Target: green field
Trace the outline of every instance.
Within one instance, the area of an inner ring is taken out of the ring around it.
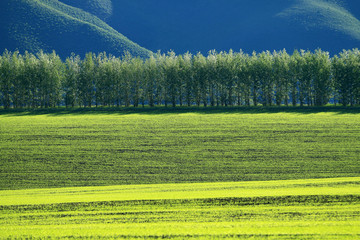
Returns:
[[[299,179],[329,177],[360,177],[360,109],[333,108],[307,109],[278,108],[268,109],[245,108],[213,109],[146,109],[108,110],[50,110],[27,112],[0,112],[0,189],[12,189],[110,185],[188,182],[207,182]]]
[[[354,178],[252,182],[218,183],[168,184],[70,188],[2,191],[0,201],[0,238],[46,238],[50,236],[58,238],[151,238],[176,238],[180,239],[197,238],[243,238],[255,239],[259,238],[278,239],[356,239],[360,237],[360,194],[359,190],[360,178]]]
[[[198,108],[90,109],[17,110],[0,111],[0,238],[137,238],[214,239],[218,238],[275,239],[360,239],[360,109],[335,107],[313,108],[282,108]]]

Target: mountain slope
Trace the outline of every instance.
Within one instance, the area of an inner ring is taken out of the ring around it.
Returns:
[[[329,29],[340,32],[353,38],[353,39],[360,40],[360,21],[355,17],[346,9],[337,3],[332,1],[316,0],[299,0],[296,4],[278,14],[279,17],[282,17],[291,21],[300,23],[304,26],[314,29]]]
[[[232,49],[237,50],[242,49],[248,52],[255,50],[259,51],[285,48],[291,51],[295,48],[311,49],[321,48],[336,53],[344,48],[352,48],[360,46],[359,31],[360,4],[358,0],[278,0],[274,1],[264,0],[228,0],[224,1],[214,0],[189,0],[177,1],[159,0],[155,1],[141,0],[115,0],[113,4],[113,13],[107,22],[116,29],[145,47],[154,51],[160,49],[164,51],[172,49],[179,53],[190,51],[195,53],[199,51],[205,53],[211,49],[224,50]]]
[[[100,52],[105,51],[117,55],[122,55],[125,51],[129,51],[132,55],[144,57],[148,56],[151,52],[143,48],[131,41],[98,18],[91,14],[82,10],[70,6],[55,0],[2,0],[0,4],[0,31],[3,37],[0,40],[0,48],[12,50],[17,49],[21,51],[27,50],[33,52],[43,49],[46,51],[56,50],[60,55],[64,57],[69,55],[73,52],[82,55],[88,52]]]
[[[68,5],[70,5],[77,8],[80,8],[100,18],[101,19],[105,20],[111,16],[113,12],[112,5],[112,1],[110,0],[75,0],[77,1],[69,0],[59,0],[62,2]]]
[[[356,48],[360,46],[360,4],[358,0],[278,0],[274,1],[262,0],[228,0],[224,1],[214,0],[186,0],[178,1],[158,0],[154,1],[142,0],[17,0],[1,0],[0,5],[0,49],[37,51],[41,49],[48,51],[55,49],[62,57],[67,56],[72,52],[82,55],[86,52],[100,52],[104,51],[117,55],[122,55],[124,51],[129,51],[133,55],[145,57],[151,53],[123,36],[125,35],[147,49],[154,51],[161,50],[165,52],[171,49],[178,53],[190,52],[195,53],[199,51],[205,53],[213,49],[220,51],[232,49],[237,50],[242,49],[247,52],[269,50],[279,50],[285,48],[290,52],[294,49],[312,49],[321,48],[335,54],[344,49]]]

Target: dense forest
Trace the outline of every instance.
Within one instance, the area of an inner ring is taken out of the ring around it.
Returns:
[[[255,106],[287,105],[320,106],[328,104],[356,105],[360,103],[360,53],[358,49],[346,50],[332,57],[326,52],[319,49],[314,52],[301,50],[288,54],[285,50],[247,54],[243,52],[220,52],[212,51],[206,56],[199,53],[195,55],[189,54],[177,55],[173,52],[155,54],[149,58],[143,59],[126,54],[121,59],[104,53],[97,54],[87,53],[84,59],[74,54],[63,61],[55,52],[48,54],[41,51],[37,54],[13,52],[5,51],[0,57],[0,105],[4,108],[45,108],[63,106],[69,107],[116,106],[153,106],[157,105],[174,106],[232,106],[236,105]]]

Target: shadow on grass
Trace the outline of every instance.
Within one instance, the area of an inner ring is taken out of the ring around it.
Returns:
[[[345,203],[350,204],[360,201],[360,196],[356,195],[297,195],[293,196],[266,196],[250,197],[228,198],[219,198],[171,199],[147,200],[137,200],[115,201],[83,202],[61,203],[48,204],[26,205],[18,205],[0,206],[0,211],[10,211],[18,213],[32,211],[54,211],[58,212],[69,211],[94,211],[94,209],[107,209],[105,208],[117,209],[125,207],[153,206],[162,207],[171,205],[173,207],[181,206],[182,207],[186,206],[190,208],[194,206],[258,206],[265,205],[288,206],[321,205],[325,204],[330,205],[344,204]]]
[[[55,116],[60,115],[94,115],[113,114],[117,115],[140,114],[148,115],[171,114],[196,113],[199,114],[263,114],[286,113],[309,114],[327,112],[338,114],[360,114],[360,107],[327,106],[321,107],[288,107],[284,106],[262,107],[246,107],[242,106],[238,107],[170,107],[159,106],[161,107],[140,107],[136,108],[132,107],[127,108],[123,107],[103,107],[81,108],[67,108],[63,107],[44,109],[0,109],[0,115],[22,116],[41,115],[51,115]]]

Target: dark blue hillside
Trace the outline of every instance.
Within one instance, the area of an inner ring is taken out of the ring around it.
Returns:
[[[113,4],[113,14],[107,21],[111,26],[145,47],[154,51],[160,49],[164,51],[172,49],[179,53],[188,51],[195,52],[200,51],[204,53],[212,49],[227,50],[231,48],[235,50],[242,49],[246,52],[287,48],[290,52],[295,48],[312,49],[321,48],[336,53],[344,48],[360,47],[360,24],[357,28],[360,2],[356,0],[339,1],[319,0],[228,0],[224,1],[216,0],[184,0],[180,1],[158,0],[154,1],[144,0],[115,0]]]
[[[74,7],[83,9],[83,10],[95,15],[101,19],[105,20],[111,16],[112,14],[112,0],[75,0],[77,1],[71,0],[58,0],[66,4]]]
[[[290,52],[296,49],[307,49],[312,50],[319,48],[330,51],[333,55],[343,49],[360,48],[360,1],[354,0],[201,0],[75,0],[0,0],[0,53],[5,49],[35,52],[41,49],[47,52],[55,50],[63,57],[69,56],[72,51],[83,56],[86,52],[106,52],[118,56],[129,50],[132,55],[146,57],[152,53],[146,49],[154,51],[161,50],[165,52],[171,49],[178,53],[190,52],[195,53],[199,52],[206,53],[214,48],[218,51],[232,49],[237,51],[241,49],[247,52],[269,50],[279,50],[285,48]]]
[[[27,51],[35,53],[41,49],[48,53],[54,50],[64,58],[68,56],[73,52],[83,56],[88,52],[94,52],[96,53],[105,51],[116,56],[120,56],[129,51],[134,56],[148,57],[152,52],[139,46],[111,27],[95,15],[77,8],[70,6],[56,0],[0,0],[0,53],[6,49],[13,51],[18,49],[22,52]]]

